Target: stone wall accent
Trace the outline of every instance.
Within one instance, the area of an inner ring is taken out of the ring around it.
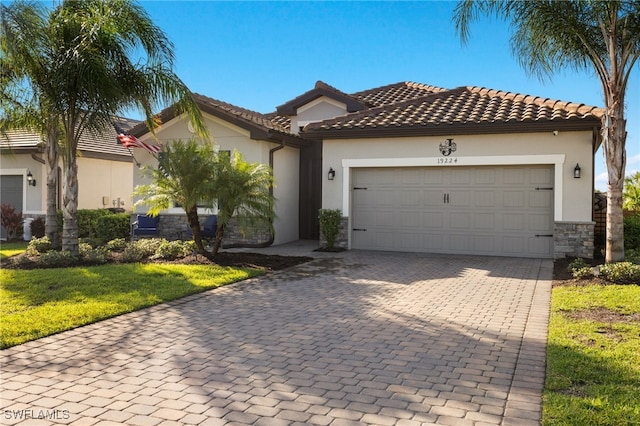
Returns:
[[[234,217],[226,228],[222,246],[251,245],[257,245],[269,243],[270,237],[269,226],[247,226],[242,227]],[[188,224],[186,214],[161,214],[159,224],[159,237],[169,240],[185,240],[190,238],[188,232]],[[200,226],[203,227],[208,215],[202,213],[199,217]],[[133,213],[131,221],[133,223],[137,217]]]
[[[335,244],[337,248],[346,249],[348,248],[348,217],[342,217],[339,230],[338,236]],[[327,241],[321,229],[320,232],[320,242],[319,240],[320,247],[326,248],[327,244]]]
[[[590,259],[594,257],[594,234],[595,222],[555,222],[554,235],[554,258],[557,259],[568,257],[578,257]]]

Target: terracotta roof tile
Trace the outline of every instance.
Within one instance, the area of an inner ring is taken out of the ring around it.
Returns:
[[[446,91],[447,89],[411,82],[401,82],[392,84],[355,93],[352,96],[360,99],[371,106],[381,106],[401,102],[426,96],[435,93]]]
[[[599,120],[603,112],[600,108],[585,105],[553,100],[532,96],[477,87],[462,87],[450,90],[440,89],[422,85],[408,86],[404,82],[397,85],[387,86],[378,92],[373,91],[361,92],[359,96],[380,102],[381,106],[364,111],[350,114],[321,122],[309,124],[304,130],[318,132],[333,130],[400,127],[404,128],[427,127],[457,124],[521,123],[563,120]],[[391,101],[405,97],[409,99],[398,102]],[[426,96],[414,97],[420,92],[425,92]]]
[[[117,135],[114,127],[110,126],[104,132],[97,134],[84,133],[81,137],[78,146],[80,151],[91,153],[122,156],[131,158],[131,153],[120,144],[117,143]],[[36,148],[43,143],[41,136],[33,132],[21,130],[7,132],[8,141],[5,136],[0,136],[0,148],[11,150],[31,150]],[[139,121],[118,117],[113,120],[124,130],[128,130]]]

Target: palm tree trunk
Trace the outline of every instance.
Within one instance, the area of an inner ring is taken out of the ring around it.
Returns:
[[[70,251],[74,256],[79,254],[77,211],[78,207],[78,198],[77,159],[74,151],[65,156],[63,182],[63,216],[62,251]]]
[[[219,222],[218,225],[216,232],[214,245],[212,251],[212,256],[216,256],[221,246],[224,234],[225,225]]]
[[[625,257],[624,248],[623,207],[623,200],[622,196],[626,162],[626,123],[624,119],[624,108],[623,93],[610,91],[615,94],[608,99],[606,119],[609,121],[604,126],[604,152],[608,173],[606,240],[606,248],[605,263],[611,263],[623,261]]]
[[[186,211],[187,219],[199,254],[204,255],[206,252],[202,240],[200,225],[198,216],[197,211],[197,207]]]
[[[59,163],[58,141],[59,135],[57,129],[51,128],[48,131],[45,147],[46,187],[47,192],[46,197],[46,211],[45,234],[52,243],[54,248],[60,248],[60,242],[58,233],[57,214],[58,163]]]

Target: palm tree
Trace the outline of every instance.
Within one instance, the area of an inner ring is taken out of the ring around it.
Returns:
[[[454,16],[456,28],[463,42],[468,39],[470,24],[481,15],[493,15],[509,21],[514,29],[511,42],[515,54],[525,69],[541,78],[568,66],[581,70],[593,70],[599,78],[603,89],[605,108],[602,124],[603,149],[608,171],[606,263],[624,260],[622,196],[626,162],[626,122],[624,112],[626,90],[629,77],[640,55],[640,3],[634,0],[622,1],[590,1],[586,0],[558,1],[553,0],[523,1],[490,0],[482,1],[464,0],[457,4]]]
[[[202,240],[198,212],[198,205],[213,208],[213,203],[215,188],[212,177],[216,164],[214,151],[212,145],[205,141],[201,142],[194,139],[187,141],[176,140],[164,146],[160,155],[157,168],[147,168],[143,171],[151,178],[152,183],[136,187],[133,194],[142,198],[135,205],[149,205],[148,214],[155,216],[175,203],[179,204],[184,210],[197,248],[201,255],[206,253]]]
[[[632,175],[625,178],[623,197],[624,200],[623,205],[624,208],[631,211],[636,211],[640,212],[640,172],[637,172]]]
[[[11,129],[29,129],[43,135],[45,144],[46,189],[47,187],[45,233],[55,247],[59,246],[57,219],[57,198],[59,153],[58,149],[61,133],[60,120],[54,111],[48,108],[46,96],[42,96],[43,90],[49,84],[46,62],[48,47],[46,20],[44,10],[39,3],[28,3],[16,2],[10,6],[0,5],[0,65],[1,75],[0,114],[3,118],[0,122],[0,129],[4,131]],[[32,90],[25,90],[26,84],[32,83]]]
[[[208,133],[199,110],[188,89],[172,70],[174,60],[171,43],[161,29],[155,26],[144,9],[130,0],[66,0],[49,13],[43,25],[45,37],[43,56],[39,58],[47,80],[45,85],[26,68],[25,72],[33,91],[46,101],[48,111],[59,119],[62,127],[61,155],[63,163],[63,209],[64,224],[62,238],[62,249],[78,254],[78,234],[77,211],[78,204],[77,149],[80,138],[85,133],[96,134],[111,126],[113,115],[135,106],[144,112],[148,128],[153,132],[158,125],[152,111],[161,105],[174,104],[178,111],[186,113],[201,136],[206,137]],[[18,1],[7,7],[11,8],[24,2]]]
[[[240,153],[234,150],[231,156],[223,153],[218,155],[214,178],[215,194],[218,210],[218,223],[212,255],[216,255],[221,247],[225,230],[234,216],[241,226],[250,225],[269,226],[269,232],[273,232],[273,222],[275,218],[274,205],[275,200],[270,189],[274,183],[271,169],[266,165],[259,163],[247,163]]]

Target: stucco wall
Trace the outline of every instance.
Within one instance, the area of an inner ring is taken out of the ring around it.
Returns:
[[[132,205],[131,197],[132,191],[133,167],[132,163],[95,159],[83,157],[78,157],[78,183],[79,187],[78,200],[78,209],[92,209],[108,207],[114,207],[112,201],[120,198],[124,203],[123,208],[130,209]],[[46,173],[45,166],[32,158],[31,154],[7,155],[3,154],[0,162],[1,174],[12,175],[22,174],[24,178],[24,213],[37,215],[46,213]],[[31,172],[36,182],[36,186],[27,186],[26,181],[27,170]],[[105,206],[102,202],[103,195],[109,198],[109,204]],[[59,186],[62,192],[62,181]],[[59,166],[62,170],[62,162]]]
[[[129,162],[119,162],[88,158],[78,158],[78,174],[79,190],[78,197],[80,209],[91,209],[119,207],[129,211],[132,207],[132,198],[134,165]],[[103,203],[103,197],[107,197],[106,202],[106,204]],[[114,205],[113,202],[118,203],[119,198],[120,205]]]
[[[592,184],[593,180],[592,159],[592,132],[561,132],[556,136],[552,132],[519,134],[482,135],[438,137],[418,137],[386,139],[325,140],[323,144],[323,181],[322,202],[323,208],[338,208],[348,212],[348,183],[343,180],[349,177],[349,165],[357,164],[357,160],[373,160],[372,163],[391,165],[398,166],[404,163],[419,162],[421,166],[438,166],[453,167],[458,166],[507,164],[514,159],[526,165],[528,160],[533,164],[541,162],[555,165],[555,184],[556,200],[561,206],[555,205],[556,215],[553,219],[560,221],[589,222],[592,218]],[[439,145],[451,137],[456,145],[456,151],[446,158],[439,152]],[[335,180],[329,182],[325,177],[330,167],[337,171]],[[581,166],[581,179],[573,179],[573,171],[577,162]],[[443,164],[439,162],[444,158],[458,160],[454,163]]]
[[[292,132],[297,134],[299,127],[303,127],[310,122],[315,122],[347,114],[346,105],[334,100],[323,96],[309,103],[298,109],[297,116],[293,116],[291,119],[291,126]]]
[[[299,149],[287,147],[274,153],[274,175],[276,183],[274,194],[276,198],[276,213],[278,218],[274,224],[275,230],[275,244],[298,240]],[[220,150],[239,151],[247,162],[254,163],[269,164],[269,151],[278,146],[278,144],[261,140],[252,140],[248,131],[225,121],[209,115],[205,115],[205,121],[210,131],[215,147]],[[153,143],[167,144],[178,139],[187,140],[196,136],[189,131],[185,119],[177,118],[161,126],[156,132],[157,142],[149,134],[141,139]],[[136,149],[135,154],[137,160],[143,165],[155,165],[156,161],[151,155],[140,149]],[[139,171],[135,172],[133,179],[134,186],[147,182]],[[166,213],[177,214],[184,213],[181,208],[172,208]],[[139,206],[136,211],[143,212],[147,210],[145,206]],[[216,213],[202,210],[203,214]]]

